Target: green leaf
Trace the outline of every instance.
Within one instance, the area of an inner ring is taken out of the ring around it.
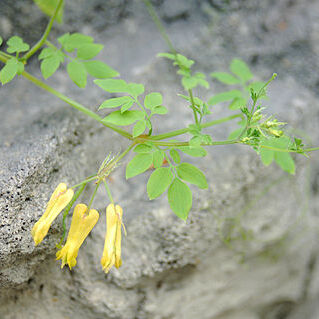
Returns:
[[[204,189],[208,188],[208,186],[205,175],[198,168],[191,164],[187,163],[182,163],[176,167],[177,173],[179,177],[185,181],[186,181],[197,186],[202,189]]]
[[[3,85],[11,81],[16,75],[18,71],[18,60],[15,58],[11,58],[0,71],[0,80]]]
[[[199,136],[193,136],[189,142],[190,147],[191,146],[195,146],[196,147],[200,146],[201,142],[202,142],[202,138]]]
[[[18,69],[17,74],[20,75],[23,73],[24,69],[24,64],[20,61],[18,61]]]
[[[50,47],[46,47],[41,50],[41,52],[38,57],[39,60],[51,57],[51,56],[55,55],[56,50]]]
[[[243,61],[239,59],[233,59],[230,66],[230,70],[238,77],[245,82],[250,81],[253,76],[247,64]]]
[[[175,58],[176,61],[180,67],[187,69],[191,68],[191,67],[194,63],[194,61],[189,59],[184,56],[180,54],[177,54]]]
[[[240,80],[232,75],[228,73],[224,72],[213,72],[212,74],[211,72],[211,77],[215,78],[219,81],[223,83],[228,85],[232,85],[240,83]]]
[[[156,106],[160,106],[162,103],[162,96],[161,94],[156,92],[153,92],[145,96],[144,101],[144,106],[148,109],[152,109],[156,107]]]
[[[58,39],[62,46],[67,52],[71,52],[77,49],[86,44],[88,44],[93,43],[94,39],[92,37],[84,35],[80,33],[74,33],[72,34],[66,34],[59,38]]]
[[[140,144],[138,145],[134,148],[134,152],[139,153],[150,153],[153,149],[154,148],[150,145],[146,144]]]
[[[41,72],[44,78],[46,79],[53,75],[56,71],[60,65],[61,61],[61,60],[58,55],[54,54],[56,55],[52,55],[42,60],[41,65]]]
[[[197,85],[199,85],[207,89],[209,89],[209,87],[210,87],[208,82],[206,80],[202,79],[197,79]]]
[[[151,154],[145,153],[147,154],[138,154],[127,164],[126,169],[126,179],[128,179],[140,174],[144,172],[149,169],[152,163],[152,154]]]
[[[124,126],[132,124],[137,121],[140,120],[144,119],[144,115],[145,114],[140,111],[135,110],[131,111],[127,111],[123,113],[119,110],[111,113],[103,119],[103,122],[110,123],[121,126]]]
[[[136,83],[129,83],[128,86],[128,90],[127,92],[131,95],[135,97],[136,97],[144,93],[144,85]]]
[[[228,137],[228,140],[232,140],[236,139],[240,136],[243,131],[244,128],[241,127],[231,132]],[[245,137],[244,135],[243,137]]]
[[[191,89],[192,89],[197,86],[198,80],[196,78],[192,77],[188,77],[184,76],[182,79],[182,84],[185,90],[187,91]]]
[[[87,73],[86,69],[82,63],[75,60],[72,60],[67,66],[67,71],[69,75],[72,80],[78,87],[83,88],[86,86],[87,80]]]
[[[93,58],[102,50],[104,46],[100,44],[88,43],[90,44],[85,44],[79,47],[77,51],[77,58],[87,60],[89,60]]]
[[[294,161],[291,156],[288,152],[275,152],[275,160],[278,165],[285,171],[293,175],[295,174],[295,166]]]
[[[151,114],[153,115],[156,114],[163,115],[167,113],[168,111],[166,107],[164,106],[158,106],[153,109],[152,110]]]
[[[22,38],[21,38],[17,36],[12,36],[7,42],[8,47],[7,50],[8,53],[13,53],[18,52],[16,53],[28,51],[30,47],[28,44],[23,42]]]
[[[147,186],[147,192],[150,200],[154,199],[160,196],[168,188],[172,181],[174,176],[173,175],[170,168],[166,167],[160,167],[155,170],[151,175],[148,181]]]
[[[260,94],[259,99],[263,99],[267,98],[267,94],[266,89],[265,87],[261,92],[259,91],[264,87],[265,83],[266,82],[257,81],[256,82],[250,83],[248,87],[249,93],[251,90],[252,89],[255,94]]]
[[[123,113],[130,109],[134,103],[134,101],[132,100],[130,101],[129,101],[124,104],[123,105],[121,108],[121,113]]]
[[[267,166],[271,164],[274,158],[274,151],[270,149],[268,149],[264,147],[260,147],[260,153],[261,159],[264,165]],[[268,146],[270,146],[271,148],[272,144],[271,139],[263,138],[260,141],[261,145]]]
[[[232,91],[223,92],[215,95],[211,98],[209,99],[208,104],[210,105],[214,105],[223,102],[233,100],[234,98],[238,98],[242,97],[242,92],[238,90],[230,90]]]
[[[129,90],[128,85],[124,80],[112,79],[104,79],[102,80],[94,80],[94,83],[100,87],[104,90],[111,93],[129,93]]]
[[[229,106],[230,111],[231,110],[235,110],[240,109],[240,108],[245,106],[247,103],[246,99],[239,97],[240,98],[235,98],[231,103]]]
[[[0,47],[2,45],[3,41],[2,37],[0,35]]]
[[[130,96],[124,96],[122,97],[112,98],[104,101],[101,105],[100,104],[99,111],[100,109],[109,108],[114,108],[120,106],[129,102],[133,100],[132,99]]]
[[[178,164],[179,164],[181,160],[180,157],[179,153],[175,149],[171,149],[170,151],[170,155],[175,163]]]
[[[166,53],[161,53],[157,54],[157,57],[163,57],[171,60],[175,60],[175,56],[176,57],[174,54]]]
[[[164,162],[165,155],[164,151],[160,150],[156,150],[153,154],[153,162],[154,168],[158,168],[162,166],[163,164],[163,160]]]
[[[171,208],[176,215],[180,218],[184,220],[186,220],[188,216],[188,214],[192,206],[192,193],[188,186],[180,180],[176,177],[170,186],[168,192],[168,201]]]
[[[102,79],[116,77],[120,75],[118,72],[106,64],[100,61],[87,61],[83,63],[88,73],[92,76],[98,79]]]
[[[43,13],[51,17],[52,17],[58,4],[59,0],[33,0]],[[56,20],[57,22],[62,23],[63,17],[63,8],[64,4],[62,4],[62,5],[58,13],[57,12]]]
[[[197,97],[194,97],[193,99],[194,101],[196,106],[201,107],[203,106],[204,102],[204,101]],[[178,94],[178,96],[179,96],[191,103],[191,100],[189,96],[181,95],[183,94]]]
[[[133,129],[133,138],[134,138],[140,135],[144,132],[146,128],[146,124],[145,120],[140,120],[142,121],[138,121],[135,125]]]
[[[277,138],[273,137],[268,139],[264,138],[261,140],[260,153],[262,160],[265,165],[269,165],[272,161],[274,159],[277,164],[285,171],[291,174],[295,174],[295,165],[290,153],[285,151],[289,149],[290,142],[290,138],[286,136],[281,136],[283,137]],[[270,149],[267,149],[267,146],[271,148],[282,150],[283,151],[278,151]]]
[[[199,146],[182,146],[177,148],[184,153],[193,157],[205,157],[207,154],[207,152],[203,147]]]

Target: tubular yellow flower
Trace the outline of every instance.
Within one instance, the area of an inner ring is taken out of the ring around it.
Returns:
[[[47,233],[51,225],[54,220],[58,215],[67,205],[71,200],[75,192],[71,189],[67,189],[67,185],[64,183],[60,183],[55,190],[52,195],[47,205],[47,207],[44,213],[41,217],[32,228],[31,232],[35,245],[37,245],[43,240]]]
[[[63,268],[65,264],[68,264],[70,271],[76,264],[76,260],[78,253],[80,247],[86,238],[97,222],[99,218],[99,214],[96,210],[92,209],[86,215],[87,207],[85,204],[79,204],[75,207],[74,211],[71,224],[66,243],[56,254],[57,260],[61,259],[62,263],[60,268]]]
[[[114,204],[109,204],[106,210],[107,228],[103,253],[101,260],[101,262],[104,272],[107,273],[114,264],[117,269],[121,266],[122,262],[121,257],[121,230],[123,210],[119,205],[114,206]]]

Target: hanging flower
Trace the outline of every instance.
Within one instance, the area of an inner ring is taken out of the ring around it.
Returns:
[[[71,189],[67,189],[67,185],[64,183],[60,183],[55,190],[52,195],[47,205],[47,207],[44,213],[41,217],[36,223],[33,227],[31,232],[35,245],[37,245],[43,240],[47,233],[51,225],[54,220],[58,215],[68,204],[71,200],[75,192]]]
[[[122,262],[121,257],[121,226],[122,224],[125,232],[124,224],[123,226],[122,221],[123,210],[119,205],[109,204],[106,210],[106,216],[107,230],[106,234],[104,247],[103,254],[101,261],[102,266],[105,273],[107,273],[114,264],[117,269],[121,266]]]
[[[78,253],[80,247],[99,219],[99,214],[96,210],[92,209],[86,214],[87,210],[87,206],[84,204],[79,204],[75,207],[74,211],[71,224],[66,243],[56,254],[57,260],[61,259],[62,263],[60,268],[63,268],[65,264],[68,264],[70,271],[76,264],[76,260]]]

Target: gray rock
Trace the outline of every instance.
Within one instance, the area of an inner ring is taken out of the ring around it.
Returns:
[[[94,203],[100,214],[100,220],[80,250],[76,268],[71,272],[67,269],[60,270],[60,264],[54,260],[55,246],[62,234],[61,216],[55,221],[45,241],[35,248],[30,233],[33,224],[41,216],[51,192],[60,181],[65,181],[70,185],[95,172],[105,156],[110,152],[116,153],[127,147],[127,141],[62,104],[22,79],[2,87],[0,94],[1,125],[0,130],[0,308],[1,318],[92,318],[153,318],[286,319],[316,318],[319,276],[317,230],[319,165],[315,152],[309,160],[298,157],[297,177],[290,177],[274,166],[264,168],[255,153],[243,146],[211,147],[207,157],[198,161],[185,157],[189,161],[195,162],[207,173],[210,189],[200,191],[194,188],[193,209],[186,223],[174,217],[164,197],[149,203],[144,188],[150,171],[127,182],[124,177],[124,164],[113,173],[110,183],[114,199],[124,208],[124,221],[128,234],[123,240],[123,265],[119,270],[113,269],[107,276],[102,272],[100,264],[105,234],[105,209],[107,202],[105,191],[100,188]],[[263,1],[242,1],[238,6],[222,12],[208,1],[197,6],[192,2],[165,2],[157,7],[162,16],[180,17],[165,24],[174,43],[186,55],[196,60],[195,69],[207,73],[225,70],[232,58],[238,56],[249,62],[255,73],[264,78],[279,70],[279,78],[269,88],[270,100],[264,102],[278,118],[307,133],[305,140],[316,142],[319,136],[319,107],[315,91],[317,76],[312,70],[319,58],[311,51],[306,58],[313,62],[311,68],[299,58],[305,56],[305,48],[292,45],[302,38],[310,47],[316,35],[306,31],[315,26],[315,2]],[[106,55],[100,58],[119,70],[124,79],[147,84],[145,90],[162,92],[170,113],[168,121],[158,120],[156,133],[190,124],[192,115],[175,93],[182,93],[175,70],[166,61],[154,58],[155,54],[167,50],[141,3],[120,2],[117,7],[126,9],[131,13],[117,24],[99,32],[96,38],[106,45]],[[83,92],[73,86],[62,69],[49,83],[93,109],[107,97],[104,92],[89,84],[89,91]],[[95,2],[81,6],[70,0],[68,5],[83,18],[80,30],[99,30],[92,22]],[[226,138],[235,123],[210,129],[215,140]],[[284,34],[271,28],[282,19],[280,12],[285,12],[285,19],[291,22]],[[203,96],[208,98],[222,88],[214,83],[210,92],[203,91]],[[283,59],[277,59],[280,54],[286,55],[296,67],[287,68]],[[212,110],[215,118],[226,115],[222,105]],[[88,201],[92,187],[84,194],[83,201]],[[270,32],[262,31],[262,22],[266,22]],[[31,71],[39,76],[34,60]],[[102,23],[104,14],[93,16]],[[304,67],[305,71],[301,78],[297,71]],[[181,12],[189,12],[184,18]]]

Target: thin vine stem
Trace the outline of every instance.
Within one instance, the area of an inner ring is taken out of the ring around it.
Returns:
[[[39,41],[22,57],[22,60],[27,60],[33,55],[42,47],[50,33],[51,30],[54,22],[61,7],[62,7],[63,1],[64,0],[59,0],[58,4],[45,30],[45,31]]]
[[[163,38],[167,44],[172,54],[173,53],[175,56],[177,53],[177,51],[176,51],[165,30],[165,29],[162,24],[150,1],[148,0],[143,0],[144,3],[150,15],[158,29],[161,34]]]

